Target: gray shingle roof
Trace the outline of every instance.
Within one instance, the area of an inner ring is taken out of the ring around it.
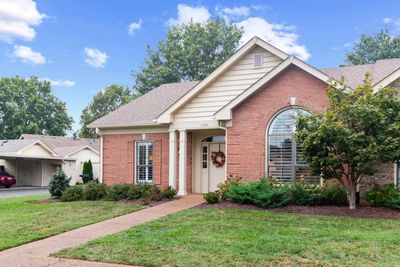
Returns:
[[[375,64],[355,65],[347,66],[331,68],[325,68],[319,69],[323,72],[329,76],[337,80],[340,80],[342,76],[345,77],[345,83],[352,88],[356,87],[363,82],[366,72],[370,72],[372,74],[372,78],[373,84],[376,84],[396,70],[400,68],[400,58],[395,58],[391,59],[378,60]]]
[[[100,151],[100,144],[97,139],[93,139],[79,138],[75,139],[71,137],[53,136],[40,135],[30,134],[23,134],[22,137],[25,140],[13,140],[16,141],[36,141],[36,140],[40,141],[51,149],[56,152],[58,156],[64,156],[69,154],[84,147],[88,146],[92,148],[97,151]]]
[[[186,82],[182,83],[172,83],[164,84],[114,111],[90,124],[89,127],[93,128],[135,126],[136,125],[152,125],[154,120],[185,94],[193,88],[199,82]],[[365,77],[366,72],[370,72],[372,75],[373,84],[376,84],[396,70],[400,68],[400,58],[379,60],[375,63],[371,64],[348,66],[328,68],[322,68],[319,70],[336,80],[340,80],[343,75],[345,78],[345,83],[352,88],[354,88],[361,83]]]
[[[154,89],[146,94],[135,99],[127,104],[95,121],[88,126],[92,128],[100,127],[118,127],[140,125],[154,124],[153,121],[155,119],[166,110],[174,103],[196,85],[199,82],[186,82],[182,83],[172,83],[164,84]]]
[[[35,140],[0,140],[0,153],[2,154],[15,153],[28,146],[31,145],[37,141]]]

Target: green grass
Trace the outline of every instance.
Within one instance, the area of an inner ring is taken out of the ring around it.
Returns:
[[[41,204],[27,202],[47,198],[50,196],[35,196],[33,197],[21,197],[0,199],[0,251],[12,247],[47,237],[73,229],[90,224],[111,218],[141,209],[141,207],[127,204],[121,204],[114,202],[99,201],[91,202],[86,201],[76,202],[43,203]]]
[[[302,215],[275,212],[233,209],[191,209],[159,219],[155,221],[135,227],[123,232],[96,240],[79,247],[59,251],[56,256],[89,260],[149,266],[204,266],[400,266],[400,221]]]

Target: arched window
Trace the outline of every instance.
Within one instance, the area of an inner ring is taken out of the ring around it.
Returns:
[[[279,180],[286,181],[293,180],[303,175],[307,178],[309,176],[306,161],[301,158],[301,149],[295,139],[295,134],[296,130],[295,123],[298,114],[309,114],[311,113],[303,109],[295,108],[291,108],[283,111],[276,115],[273,119],[269,127],[267,135],[267,174]]]

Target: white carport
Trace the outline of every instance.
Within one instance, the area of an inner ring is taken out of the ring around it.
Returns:
[[[61,157],[57,157],[56,153],[41,142],[33,140],[2,140],[0,143],[0,166],[4,166],[4,170],[17,178],[17,186],[35,186],[46,187],[52,174],[59,166],[67,175],[69,177],[75,174],[76,159],[72,158],[65,159]]]

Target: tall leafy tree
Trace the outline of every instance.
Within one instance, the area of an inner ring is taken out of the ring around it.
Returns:
[[[381,59],[400,58],[400,36],[392,36],[388,30],[384,29],[377,33],[370,35],[366,35],[362,34],[359,41],[354,44],[354,48],[350,51],[346,53],[346,60],[347,62],[355,65],[375,63],[376,61]]]
[[[221,20],[217,19],[214,21],[210,20],[206,23],[190,23],[173,26],[168,32],[165,40],[159,42],[156,50],[152,50],[148,45],[147,50],[147,58],[139,71],[132,73],[135,83],[135,90],[141,94],[143,94],[164,83],[185,81],[202,80],[207,76],[235,52],[238,46],[242,34],[242,30],[233,25],[227,24]]]
[[[39,134],[44,134],[60,136],[64,136],[67,130],[71,129],[73,119],[67,114],[66,104],[53,95],[51,85],[48,81],[41,81],[37,78],[33,77],[26,79],[17,76],[12,78],[0,78],[0,139],[17,139],[22,133]]]
[[[121,85],[114,84],[109,86],[108,86],[103,90],[97,93],[93,98],[90,104],[84,108],[81,114],[81,121],[80,119],[81,128],[79,134],[80,137],[85,138],[95,138],[96,136],[95,130],[86,127],[91,123],[97,119],[108,114],[118,108],[122,105],[127,103],[136,97],[128,87]]]
[[[318,174],[322,174],[325,179],[337,178],[346,189],[350,209],[355,209],[357,187],[366,175],[374,175],[378,170],[379,164],[400,159],[400,102],[395,90],[386,87],[375,94],[371,84],[371,78],[367,75],[365,81],[353,91],[347,90],[342,82],[328,89],[328,94],[330,105],[324,113],[307,116],[301,116],[297,123],[297,138],[303,150],[304,157],[312,169]]]

